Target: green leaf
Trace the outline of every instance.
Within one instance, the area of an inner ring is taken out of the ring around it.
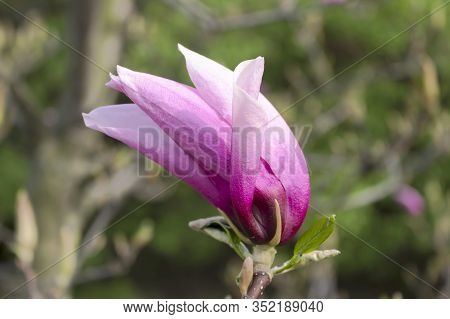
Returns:
[[[299,238],[295,245],[292,257],[281,265],[273,268],[274,274],[282,274],[293,270],[299,267],[304,266],[312,261],[316,261],[338,255],[340,252],[336,250],[329,250],[321,251],[315,250],[333,233],[335,222],[335,215],[319,219],[312,224]]]
[[[208,235],[216,240],[224,243],[231,247],[236,253],[239,256],[243,259],[246,257],[251,255],[248,249],[238,236],[233,230],[224,217],[218,216],[213,217],[195,220],[190,222],[189,225],[194,230],[202,232]]]
[[[300,256],[306,253],[316,250],[332,233],[334,229],[335,221],[335,214],[329,217],[322,218],[314,222],[300,237],[296,243],[294,250],[294,256]]]

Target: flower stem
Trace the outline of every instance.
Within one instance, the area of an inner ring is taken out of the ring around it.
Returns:
[[[243,295],[243,298],[255,299],[260,298],[263,294],[265,290],[270,284],[273,276],[271,268],[276,254],[276,250],[274,247],[266,245],[259,245],[253,247],[252,259],[253,259],[253,275],[252,280],[247,290],[247,293]]]

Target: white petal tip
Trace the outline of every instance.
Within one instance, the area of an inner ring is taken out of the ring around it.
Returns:
[[[263,67],[264,65],[264,61],[265,63],[264,57],[259,56],[252,60],[249,60],[249,65],[256,65],[260,67]]]
[[[93,127],[94,123],[92,117],[91,118],[90,114],[86,113],[82,113],[83,120],[86,127],[91,128]]]
[[[117,74],[119,75],[115,76],[113,77],[115,78],[123,76],[126,76],[124,75],[135,73],[135,71],[133,71],[125,67],[119,65],[118,64],[116,68],[117,70]]]
[[[110,73],[110,80],[104,85],[107,87],[116,90],[121,91],[121,83],[120,79],[118,75],[113,75],[115,74]]]
[[[122,66],[118,65],[117,64],[116,69],[118,74],[120,74],[120,72],[127,70],[127,69]]]
[[[192,51],[185,47],[181,44],[177,43],[179,44],[177,44],[178,50],[181,54],[187,58],[187,56],[191,56],[196,53]]]
[[[117,70],[118,76],[113,79],[113,88],[119,91],[123,92],[123,88],[126,87],[136,89],[135,86],[134,79],[137,73],[137,72],[133,71],[129,69],[118,65]],[[120,85],[117,84],[120,80]]]

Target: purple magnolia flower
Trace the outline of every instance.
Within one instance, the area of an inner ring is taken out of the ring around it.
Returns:
[[[140,152],[191,186],[225,214],[238,230],[254,244],[271,244],[284,243],[294,236],[304,220],[308,207],[310,192],[308,169],[304,156],[292,132],[272,104],[260,92],[265,60],[261,57],[240,63],[233,72],[224,66],[179,45],[179,49],[186,59],[187,69],[195,88],[153,75],[137,72],[118,66],[116,76],[112,74],[107,86],[128,96],[135,103],[100,107],[83,116],[86,126],[99,131],[124,143]]]
[[[412,215],[419,215],[423,212],[424,208],[424,200],[421,194],[414,188],[408,185],[403,185],[400,189],[395,195],[395,200],[400,204]]]

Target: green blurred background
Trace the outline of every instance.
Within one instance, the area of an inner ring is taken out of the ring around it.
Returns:
[[[311,168],[312,202],[305,225],[325,214],[336,214],[340,226],[323,247],[340,249],[340,256],[276,278],[267,293],[267,297],[308,298],[440,298],[450,294],[450,172],[449,168],[450,87],[450,6],[445,0],[348,0],[343,5],[328,5],[314,0],[170,0],[160,1],[104,0],[100,1],[17,0],[0,3],[0,295],[15,298],[43,297],[104,298],[206,298],[240,297],[233,280],[240,268],[240,261],[229,248],[187,228],[189,220],[218,214],[213,207],[182,182],[164,192],[176,179],[162,176],[138,177],[137,164],[141,160],[134,151],[83,126],[80,113],[101,105],[128,101],[103,85],[117,64],[190,84],[183,58],[176,48],[178,42],[233,69],[242,60],[264,55],[266,63],[263,90],[280,112],[295,103],[283,116],[291,125],[312,128],[308,137],[301,141]],[[404,184],[416,188],[426,203],[421,214],[412,214],[394,198]],[[279,249],[280,259],[288,257],[292,244]],[[95,240],[77,250],[80,244],[94,236]]]

